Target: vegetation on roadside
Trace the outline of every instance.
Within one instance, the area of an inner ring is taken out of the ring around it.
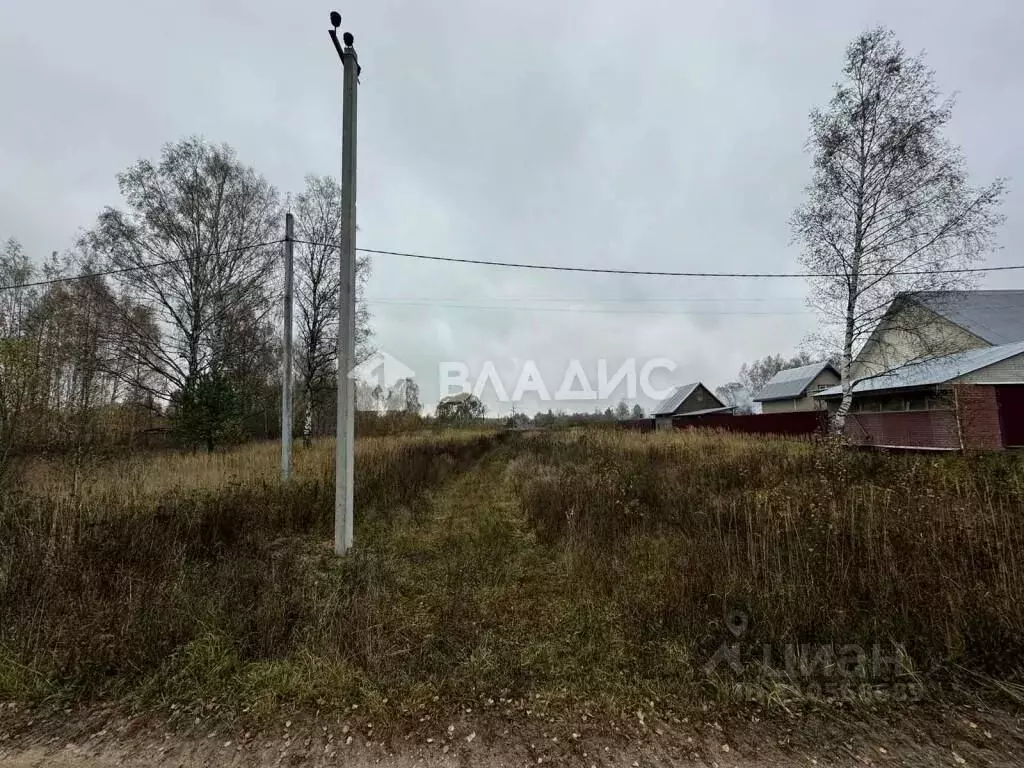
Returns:
[[[479,706],[528,697],[614,709],[655,701],[682,709],[713,700],[731,681],[703,669],[723,641],[738,642],[722,622],[727,610],[743,610],[750,620],[740,641],[750,647],[796,643],[903,644],[909,673],[936,683],[962,668],[1014,684],[1021,665],[1024,629],[1024,467],[1016,457],[918,456],[852,452],[835,446],[704,433],[650,434],[581,430],[550,433],[456,432],[360,439],[357,451],[357,547],[343,560],[331,554],[332,444],[323,441],[298,454],[295,479],[282,487],[274,444],[259,444],[224,453],[105,460],[74,474],[40,458],[22,468],[16,492],[0,500],[0,698],[112,698],[148,702],[213,702],[224,711],[269,712],[280,706],[361,707],[377,716],[409,714],[431,704]]]

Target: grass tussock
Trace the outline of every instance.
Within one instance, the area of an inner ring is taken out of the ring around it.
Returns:
[[[200,700],[262,713],[283,704],[339,707],[359,703],[371,712],[414,711],[428,702],[490,703],[525,696],[598,702],[614,708],[642,701],[699,701],[717,693],[702,667],[727,637],[721,617],[729,609],[743,609],[751,619],[742,643],[904,644],[911,665],[928,677],[959,667],[1012,683],[1024,658],[1024,470],[1016,457],[905,456],[847,451],[833,446],[696,433],[642,435],[607,431],[524,434],[460,433],[361,439],[357,450],[357,548],[343,560],[331,554],[333,445],[324,442],[297,452],[295,479],[286,488],[279,483],[276,445],[256,446],[216,455],[171,455],[104,462],[75,471],[39,461],[24,469],[17,491],[0,504],[0,697],[130,697],[147,702]]]

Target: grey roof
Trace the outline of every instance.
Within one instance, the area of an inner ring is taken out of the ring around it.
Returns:
[[[831,369],[838,377],[838,373],[829,362],[821,362],[780,371],[767,382],[752,400],[756,402],[762,402],[787,399],[793,399],[803,397],[806,390],[817,376],[825,369]]]
[[[976,291],[952,291],[918,292],[905,295],[977,336],[992,345],[1002,345],[1024,340],[1024,290],[980,290]]]
[[[1009,344],[973,349],[923,361],[909,363],[875,377],[855,382],[853,389],[855,394],[929,386],[941,384],[1015,356],[1024,353],[1024,340]],[[818,393],[816,397],[836,397],[842,394],[842,386],[835,386]]]
[[[673,414],[678,407],[685,401],[700,384],[700,382],[694,382],[677,388],[672,394],[656,406],[652,412],[652,416],[663,416]]]

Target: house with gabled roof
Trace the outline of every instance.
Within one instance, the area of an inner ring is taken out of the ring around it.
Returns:
[[[853,361],[851,374],[855,380],[902,366],[906,363],[939,357],[971,349],[1002,345],[1024,340],[1024,290],[979,290],[975,291],[939,291],[902,293],[897,295]]]
[[[854,442],[879,446],[956,450],[967,448],[998,449],[1008,447],[1024,447],[1024,290],[987,290],[983,291],[942,291],[898,294],[852,363],[853,401],[846,425],[847,434]],[[813,395],[834,410],[843,395],[840,385]]]
[[[677,388],[665,399],[653,409],[652,414],[657,429],[671,428],[673,417],[685,415],[692,416],[714,413],[724,413],[731,412],[731,408],[727,406],[708,388],[700,382],[694,382]]]
[[[826,361],[780,371],[774,375],[752,399],[760,405],[762,413],[770,413],[817,410],[825,408],[825,402],[813,396],[840,383],[840,375],[833,365]]]

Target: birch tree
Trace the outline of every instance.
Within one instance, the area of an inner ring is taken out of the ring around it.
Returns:
[[[122,326],[125,353],[134,357],[127,369],[152,374],[147,380],[162,399],[193,385],[201,375],[219,372],[245,351],[236,346],[247,343],[245,335],[228,333],[233,327],[265,325],[272,312],[280,250],[279,240],[283,221],[277,192],[260,174],[240,163],[231,147],[212,145],[198,137],[166,145],[158,161],[141,160],[117,177],[126,208],[107,208],[82,243],[108,262],[112,268],[126,270],[116,278],[126,296],[149,311],[155,323],[136,324],[127,315]]]
[[[338,304],[340,280],[340,245],[342,220],[341,186],[331,177],[307,176],[303,192],[296,199],[296,295],[299,343],[296,356],[304,407],[303,440],[307,447],[311,442],[315,403],[322,394],[334,390],[337,360]],[[366,257],[358,257],[356,267],[357,310],[356,315],[356,358],[358,363],[368,358],[370,337],[369,316],[363,294],[370,272],[370,263]]]
[[[921,56],[909,56],[891,31],[880,27],[861,34],[847,47],[842,77],[827,107],[811,111],[809,149],[813,156],[813,178],[791,222],[795,237],[802,247],[802,264],[812,276],[810,304],[819,310],[839,339],[842,398],[833,422],[835,431],[842,431],[857,379],[851,367],[854,356],[894,298],[901,293],[972,287],[970,270],[993,245],[994,235],[1002,219],[998,209],[1006,188],[1001,178],[979,188],[969,185],[962,151],[942,134],[952,116],[953,98],[941,98],[933,73]]]

